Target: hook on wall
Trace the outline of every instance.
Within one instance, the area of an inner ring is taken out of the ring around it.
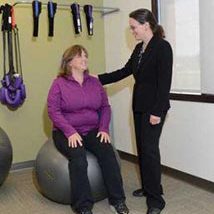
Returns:
[[[117,8],[111,7],[100,7],[94,6],[93,5],[94,11],[99,12],[100,12],[102,16],[103,16],[113,13],[117,12],[121,9]],[[17,6],[23,4],[31,4],[31,2],[26,0],[19,0],[21,1],[16,1],[13,5],[13,6]],[[71,4],[62,3],[58,3],[58,6],[62,8],[66,8],[66,6],[69,10]],[[43,3],[42,4],[42,5],[46,5],[49,3],[45,2]],[[80,9],[83,9],[84,7],[85,6],[81,6],[80,4]]]

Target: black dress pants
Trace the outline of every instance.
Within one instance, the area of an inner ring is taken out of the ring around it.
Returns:
[[[99,138],[96,137],[97,133],[97,130],[93,130],[89,132],[86,136],[81,136],[83,140],[83,147],[79,146],[76,148],[68,147],[68,140],[62,132],[58,130],[53,131],[53,139],[57,149],[69,160],[69,168],[71,184],[71,189],[73,198],[72,205],[73,209],[77,211],[87,210],[91,210],[93,206],[93,199],[87,173],[87,167],[88,165],[86,157],[86,149],[91,152],[96,156],[101,169],[108,196],[109,203],[113,205],[121,201],[125,201],[125,197],[120,169],[114,152],[111,144],[107,143],[101,143]]]
[[[161,184],[161,163],[160,159],[159,140],[164,122],[166,113],[161,117],[161,122],[156,125],[151,125],[149,121],[150,119],[150,114],[146,113],[134,112],[134,119],[135,131],[137,147],[139,162],[140,173],[142,186],[146,194],[147,200],[147,205],[149,208],[152,207],[163,209],[165,205],[165,202],[162,196],[163,192]]]

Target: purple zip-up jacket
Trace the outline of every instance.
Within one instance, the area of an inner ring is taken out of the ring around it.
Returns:
[[[65,77],[59,77],[54,80],[50,89],[49,92],[47,101],[48,105],[48,112],[49,116],[53,123],[53,130],[59,129],[64,133],[66,137],[69,137],[76,132],[83,135],[87,134],[90,130],[95,129],[109,133],[109,126],[111,115],[111,111],[107,96],[105,91],[103,87],[97,78],[91,76],[87,73],[84,73],[84,78],[82,86],[71,76]]]

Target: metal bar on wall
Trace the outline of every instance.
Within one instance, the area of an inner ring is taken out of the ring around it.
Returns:
[[[93,6],[94,11],[100,12],[102,16],[113,13],[117,12],[121,9],[118,8],[106,7],[101,7]],[[23,0],[21,1],[16,1],[13,5],[13,6],[17,6],[21,4],[26,4],[24,5],[30,4],[31,6],[32,2],[32,1]],[[68,7],[70,10],[70,5],[72,4],[61,3],[57,3],[57,6],[64,8]],[[45,2],[42,2],[42,5],[46,5],[49,3]],[[80,8],[83,9],[83,6],[80,5]]]

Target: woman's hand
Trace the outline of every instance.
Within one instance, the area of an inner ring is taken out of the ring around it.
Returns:
[[[161,117],[156,116],[152,115],[150,115],[150,124],[152,125],[156,125],[160,123],[161,121]]]
[[[100,137],[100,141],[103,142],[104,140],[104,143],[110,143],[110,137],[108,133],[106,132],[100,131],[99,133],[98,131],[97,137]]]
[[[68,138],[68,146],[74,148],[75,148],[79,145],[80,146],[84,145],[82,143],[82,139],[80,135],[76,132],[77,133],[75,133]]]

